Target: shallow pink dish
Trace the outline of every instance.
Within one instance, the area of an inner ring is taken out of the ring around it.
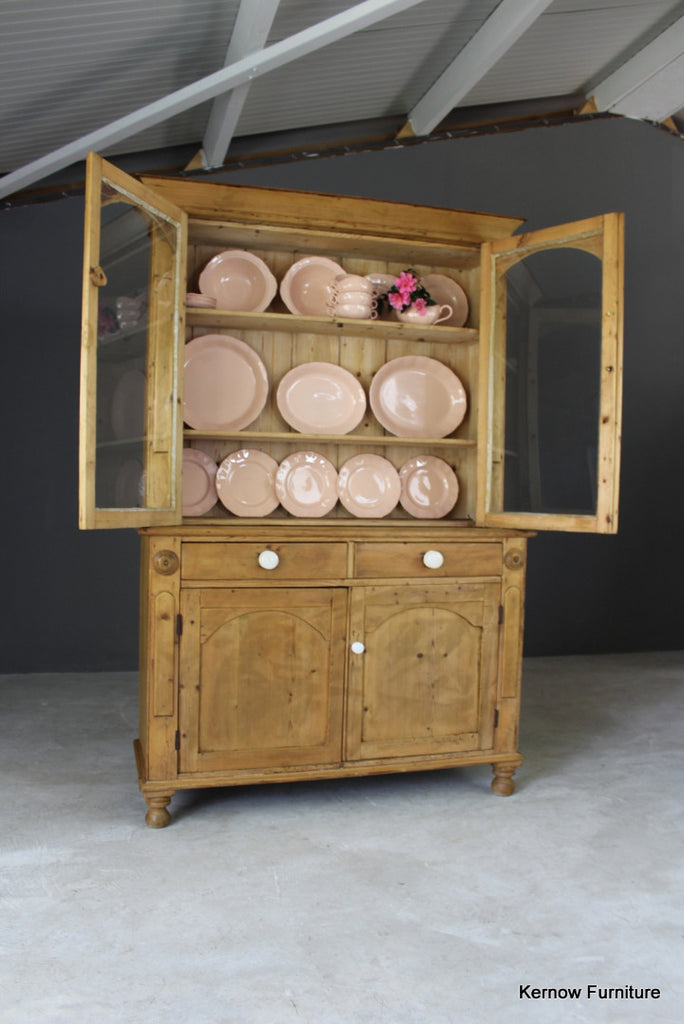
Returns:
[[[422,356],[405,356],[396,358],[383,365],[374,376],[369,393],[371,409],[382,426],[391,433],[398,437],[439,438],[448,436],[460,425],[468,409],[465,390],[460,380],[449,367],[434,359]]]
[[[216,308],[238,311],[264,311],[275,296],[277,289],[277,281],[263,260],[254,254],[244,250],[227,250],[217,255],[206,264],[199,277],[199,288],[201,293],[216,299]]]
[[[209,430],[241,430],[255,420],[264,407],[268,396],[269,383],[265,367],[259,356],[244,342],[229,335],[211,334],[195,338],[186,344],[184,364],[184,420],[191,428]]]
[[[284,375],[277,389],[276,400],[279,411],[285,420],[293,429],[306,433],[333,434],[345,434],[353,430],[362,419],[366,409],[366,398],[362,387],[354,375],[339,365],[325,362],[313,362],[296,366]]]
[[[400,468],[399,475],[401,486],[400,504],[414,518],[440,518],[448,514],[455,506],[459,493],[459,484],[457,476],[449,465],[443,460],[433,456],[425,455],[411,458]]]
[[[112,427],[115,438],[120,439],[143,436],[144,427],[146,396],[146,382],[145,375],[141,370],[129,369],[124,372],[116,385],[112,398],[111,415]]]
[[[469,304],[467,296],[462,287],[454,280],[444,275],[436,274],[429,274],[422,278],[422,283],[438,305],[446,304],[452,307],[452,315],[442,322],[442,326],[452,326],[461,327],[466,324],[469,312]]]
[[[263,451],[252,449],[242,449],[230,453],[219,465],[216,480],[216,487],[219,500],[229,511],[238,516],[251,517],[268,515],[276,509],[279,503],[275,488],[275,478],[278,467],[277,461]]]
[[[355,516],[363,518],[380,518],[389,514],[396,506],[399,500],[401,488],[400,479],[396,469],[389,460],[372,453],[362,453],[347,460],[339,470],[337,487],[339,500],[344,507]]]
[[[297,315],[326,316],[328,304],[331,298],[331,288],[336,277],[344,272],[343,268],[333,260],[322,256],[307,256],[294,263],[287,271],[280,284],[280,294],[289,311]]]
[[[116,508],[136,508],[143,507],[144,497],[144,477],[142,463],[136,459],[129,459],[122,464],[117,474],[115,482],[115,492],[114,499]]]
[[[206,453],[198,449],[185,447],[183,451],[182,512],[183,516],[200,516],[207,512],[216,505],[218,499],[215,483],[217,472],[217,465]]]
[[[190,292],[186,294],[186,306],[197,308],[216,308],[216,300],[213,296]]]
[[[309,451],[298,451],[282,460],[277,471],[275,481],[276,494],[283,507],[294,516],[303,517],[321,517],[330,512],[337,502],[337,473],[331,462],[320,454]]]

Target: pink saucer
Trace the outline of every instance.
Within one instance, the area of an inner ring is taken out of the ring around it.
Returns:
[[[207,308],[216,309],[216,299],[212,296],[189,292],[186,296],[186,306],[192,308]]]

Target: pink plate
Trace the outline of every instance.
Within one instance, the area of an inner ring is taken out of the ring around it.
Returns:
[[[144,499],[144,477],[142,463],[136,459],[129,459],[124,462],[119,469],[115,482],[115,508],[134,508],[143,507]]]
[[[216,479],[216,487],[220,501],[229,511],[238,516],[251,517],[268,515],[276,509],[279,503],[275,490],[275,478],[278,467],[277,461],[261,450],[243,449],[230,453],[220,464]]]
[[[321,517],[330,512],[337,502],[337,473],[331,462],[320,454],[309,451],[300,451],[291,454],[281,462],[276,475],[275,484],[276,494],[283,507],[293,515],[300,517]]]
[[[390,461],[376,454],[367,453],[354,456],[347,460],[340,469],[338,476],[338,496],[343,506],[355,516],[365,518],[380,518],[389,514],[396,506],[399,500],[401,488],[399,474]]]
[[[287,271],[280,285],[280,295],[290,312],[299,315],[326,316],[328,303],[331,297],[331,286],[337,276],[344,273],[344,269],[331,259],[320,256],[307,256],[294,263]]]
[[[294,429],[306,433],[331,434],[346,434],[355,428],[362,419],[366,409],[366,398],[362,387],[354,375],[347,370],[335,364],[324,362],[312,362],[297,366],[284,375],[278,387],[276,398],[278,408],[286,422]]]
[[[267,399],[269,384],[266,370],[259,356],[244,342],[228,335],[212,334],[195,338],[185,345],[184,396],[184,420],[191,428],[209,430],[241,430],[254,421],[263,409]]]
[[[217,469],[216,463],[204,452],[198,449],[185,447],[183,451],[182,512],[183,516],[200,516],[207,512],[214,507],[217,501],[216,481]]]
[[[111,415],[112,427],[115,438],[122,439],[142,436],[144,428],[146,397],[146,380],[143,372],[135,369],[129,369],[124,372],[116,385],[112,398]]]
[[[449,318],[441,322],[442,326],[452,326],[461,327],[465,325],[468,318],[469,306],[467,295],[461,286],[454,280],[444,275],[436,274],[429,274],[422,278],[422,283],[438,305],[447,304],[452,307],[453,313]]]
[[[466,413],[467,405],[465,390],[460,380],[447,365],[429,357],[419,356],[406,356],[396,358],[383,365],[374,376],[370,389],[370,402],[373,413],[384,428],[398,437],[441,438],[451,434],[462,421]]]
[[[216,308],[238,311],[264,311],[275,296],[277,289],[277,281],[263,260],[254,254],[244,250],[227,250],[217,255],[209,261],[199,276],[199,289],[202,294],[212,297],[216,300]]]
[[[412,516],[418,518],[440,518],[448,514],[456,503],[459,493],[459,484],[456,474],[444,460],[433,456],[425,455],[409,459],[400,469],[401,492],[400,501],[403,508]]]

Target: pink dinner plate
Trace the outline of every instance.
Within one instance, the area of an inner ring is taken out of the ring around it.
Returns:
[[[146,381],[144,373],[140,370],[130,369],[123,373],[114,390],[112,398],[111,415],[112,427],[115,438],[120,439],[143,436],[144,424],[146,401]]]
[[[277,281],[264,261],[253,253],[243,250],[228,250],[218,254],[209,261],[200,274],[199,279],[200,293],[216,299],[216,308],[238,311],[264,311],[271,302],[277,292]]]
[[[142,463],[136,459],[129,459],[123,463],[119,469],[115,482],[115,508],[137,508],[143,506],[143,487],[144,483]]]
[[[183,452],[182,505],[182,515],[187,516],[200,516],[207,512],[217,504],[216,478],[217,472],[217,465],[206,453],[198,449],[186,447]]]
[[[362,419],[366,409],[366,399],[364,391],[356,377],[347,370],[335,364],[324,362],[312,362],[297,366],[284,375],[278,387],[276,397],[277,406],[286,422],[295,430],[306,433],[333,434],[346,434],[355,428]]]
[[[223,459],[218,468],[216,479],[216,487],[219,499],[226,509],[236,515],[245,517],[266,516],[275,510],[279,503],[275,488],[275,478],[278,467],[276,460],[264,452],[256,449],[240,449],[231,453]]]
[[[385,363],[374,376],[370,389],[370,404],[375,417],[386,430],[398,437],[442,438],[451,434],[462,421],[467,411],[466,393],[461,381],[451,369],[437,360],[423,356],[402,356]]]
[[[344,273],[344,269],[333,260],[322,256],[307,256],[294,263],[287,271],[280,284],[280,295],[290,312],[299,315],[327,316],[327,304],[330,299],[330,287],[337,276]]]
[[[459,484],[457,476],[449,465],[443,460],[434,456],[422,455],[409,459],[401,468],[399,472],[401,487],[400,502],[403,508],[414,518],[440,518],[448,514],[455,506],[459,493]]]
[[[376,454],[363,453],[347,459],[338,472],[338,496],[343,506],[355,516],[363,518],[379,518],[387,515],[396,507],[400,496],[401,486],[398,472],[390,461]]]
[[[186,344],[184,370],[184,420],[191,428],[209,430],[239,430],[253,422],[264,408],[268,395],[269,382],[265,366],[257,354],[245,342],[227,335],[211,334],[197,337]]]
[[[461,286],[454,280],[444,275],[436,274],[428,274],[421,279],[423,284],[437,304],[447,304],[452,307],[453,313],[449,318],[441,322],[441,326],[452,326],[461,327],[465,325],[469,315],[469,305],[467,295]]]
[[[294,516],[303,517],[321,517],[330,512],[337,502],[337,473],[331,462],[320,454],[310,451],[298,451],[283,459],[279,465],[275,480],[276,495],[284,508]]]

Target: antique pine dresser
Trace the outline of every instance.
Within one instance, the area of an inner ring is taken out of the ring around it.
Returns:
[[[519,764],[518,732],[527,539],[538,530],[616,532],[620,438],[623,215],[614,213],[526,234],[517,218],[372,200],[152,177],[136,180],[91,154],[88,161],[83,310],[79,513],[81,528],[137,528],[141,535],[140,720],[134,755],[151,828],[169,824],[168,804],[176,790],[491,764],[495,794],[512,794]],[[183,515],[183,467],[192,457],[214,466],[243,451],[264,453],[278,465],[311,452],[338,470],[356,456],[379,455],[398,470],[426,456],[448,466],[458,483],[457,500],[447,512],[413,514],[401,503],[378,518],[356,514],[339,500],[326,513],[276,509],[240,516],[219,501],[201,514]],[[324,310],[294,314],[277,292],[266,309],[233,310],[187,304],[187,293],[198,294],[198,275],[215,256],[228,251],[248,252],[264,263],[278,283],[299,260],[331,260],[349,274],[392,277],[407,268],[463,289],[470,308],[465,326],[401,324],[387,317],[343,319]],[[468,397],[465,419],[446,437],[383,428],[370,403],[354,428],[336,433],[292,428],[277,402],[278,383],[293,369],[315,362],[348,370],[368,396],[375,376],[389,363],[419,355],[456,374]],[[184,422],[184,354],[188,340],[224,335],[249,348],[266,372],[267,395],[248,424],[192,427]]]

